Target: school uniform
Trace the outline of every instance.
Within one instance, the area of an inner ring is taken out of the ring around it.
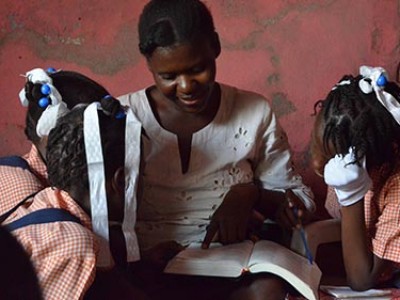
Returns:
[[[10,164],[8,165],[0,165],[0,215],[12,208],[27,196],[42,189],[47,186],[47,168],[40,156],[37,148],[33,145],[29,153],[25,155],[18,166]]]
[[[38,210],[49,208],[63,208],[80,220],[81,224],[67,221],[28,225],[12,231],[12,233],[22,245],[30,258],[36,271],[43,294],[44,299],[64,300],[82,299],[85,293],[94,281],[96,269],[96,255],[98,246],[91,228],[91,221],[89,217],[82,209],[66,192],[49,187],[41,191],[10,215],[3,224],[8,224]]]

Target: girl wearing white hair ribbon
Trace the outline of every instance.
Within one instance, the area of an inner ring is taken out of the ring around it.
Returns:
[[[12,232],[31,255],[45,299],[80,299],[89,292],[87,298],[99,299],[99,295],[108,299],[114,297],[118,299],[144,299],[143,295],[125,278],[125,266],[139,258],[134,228],[135,224],[137,176],[140,153],[140,134],[141,126],[132,114],[124,111],[116,100],[104,93],[105,89],[93,81],[69,80],[75,84],[68,90],[68,84],[56,86],[61,96],[69,91],[74,90],[76,102],[84,99],[101,100],[101,105],[95,102],[92,106],[80,105],[58,118],[55,126],[46,137],[47,149],[43,152],[46,156],[49,183],[51,187],[43,189],[14,211],[3,223],[7,226],[37,212],[52,208],[68,212],[73,221],[57,219],[47,222],[29,224]],[[45,97],[42,91],[37,92],[37,88],[49,83],[28,81],[26,91],[29,104],[40,112],[48,108],[38,106],[38,101],[31,101]],[[52,118],[52,114],[40,114],[43,124],[49,123],[47,117]],[[132,142],[125,147],[125,135],[129,135]],[[52,99],[48,96],[48,106],[52,105]],[[35,129],[34,134],[38,135]]]
[[[139,259],[139,250],[134,230],[136,219],[136,193],[140,159],[140,145],[141,125],[136,119],[132,112],[125,113],[116,99],[106,95],[100,102],[77,106],[57,121],[57,125],[49,132],[46,158],[50,183],[51,187],[44,190],[34,197],[33,201],[50,201],[53,206],[69,211],[81,223],[53,221],[52,226],[60,226],[63,233],[56,243],[67,262],[63,262],[67,267],[63,269],[53,261],[47,265],[47,257],[36,262],[52,274],[52,282],[58,282],[71,289],[65,294],[53,289],[57,299],[79,299],[85,295],[89,286],[88,299],[98,299],[98,297],[122,299],[145,299],[144,295],[128,279],[128,264]],[[130,143],[125,145],[125,137],[129,135]],[[79,283],[78,287],[71,288],[71,285]],[[82,240],[91,241],[91,243],[79,242]],[[85,277],[81,274],[87,274],[91,276]],[[85,287],[79,290],[80,284]],[[54,279],[54,273],[59,275]],[[55,197],[57,201],[51,201]]]
[[[342,233],[342,245],[344,262],[348,283],[353,289],[363,290],[384,285],[396,285],[395,271],[400,265],[400,190],[400,89],[395,83],[388,81],[388,75],[384,69],[361,66],[359,77],[346,76],[334,87],[325,100],[317,102],[316,107],[320,107],[314,127],[311,145],[313,166],[316,172],[324,177],[326,183],[336,194],[337,202],[340,206]]]
[[[71,71],[57,71],[51,68],[47,70],[36,68],[27,72],[24,76],[26,80],[20,93],[19,93],[21,104],[26,108],[25,133],[28,139],[32,144],[31,150],[26,154],[22,156],[17,155],[4,157],[0,158],[0,199],[0,214],[4,213],[13,207],[24,198],[36,191],[40,190],[48,185],[47,176],[47,168],[45,162],[45,149],[47,142],[47,135],[49,131],[55,124],[55,120],[65,112],[66,108],[70,109],[79,103],[90,103],[109,94],[106,89],[91,79],[79,73]],[[45,114],[49,117],[44,118]]]
[[[28,108],[26,119],[26,127],[25,132],[27,136],[38,148],[43,159],[45,156],[45,139],[43,139],[56,124],[56,120],[76,105],[82,103],[90,103],[94,101],[93,99],[100,99],[108,94],[107,90],[91,79],[79,73],[71,71],[57,71],[52,68],[45,70],[40,68],[36,68],[29,71],[24,75],[26,78],[26,83],[19,93],[20,101],[23,106]]]

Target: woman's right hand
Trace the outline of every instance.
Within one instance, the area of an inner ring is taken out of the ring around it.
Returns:
[[[259,189],[255,184],[251,183],[233,185],[221,204],[214,213],[208,226],[205,237],[202,243],[202,248],[207,249],[212,241],[216,240],[224,245],[234,243],[241,242],[246,239],[246,235],[248,231],[249,222],[254,220],[254,214],[253,209],[259,196]]]

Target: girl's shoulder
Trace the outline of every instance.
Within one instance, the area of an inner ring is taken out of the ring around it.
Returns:
[[[370,176],[374,184],[374,190],[379,192],[381,194],[386,195],[394,193],[397,194],[400,190],[400,164],[396,164],[398,165],[393,168],[392,166],[384,165],[379,168],[373,169],[370,174]]]

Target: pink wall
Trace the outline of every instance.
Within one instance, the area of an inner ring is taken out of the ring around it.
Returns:
[[[322,183],[309,169],[307,149],[313,119],[311,115],[314,102],[325,96],[335,82],[345,73],[356,73],[360,64],[382,65],[394,79],[400,51],[400,12],[399,1],[393,0],[374,1],[368,0],[206,0],[214,15],[216,26],[222,42],[223,50],[218,62],[217,80],[261,93],[268,97],[289,137],[295,156],[295,161],[306,182],[313,187],[318,195],[323,195]],[[137,49],[136,22],[146,0],[85,0],[71,0],[49,1],[44,5],[40,0],[23,1],[3,0],[0,9],[0,90],[4,93],[0,100],[0,155],[23,154],[29,147],[23,133],[25,111],[19,104],[18,93],[25,81],[19,75],[34,67],[51,67],[81,71],[105,85],[115,96],[144,87],[151,84],[151,78]]]

